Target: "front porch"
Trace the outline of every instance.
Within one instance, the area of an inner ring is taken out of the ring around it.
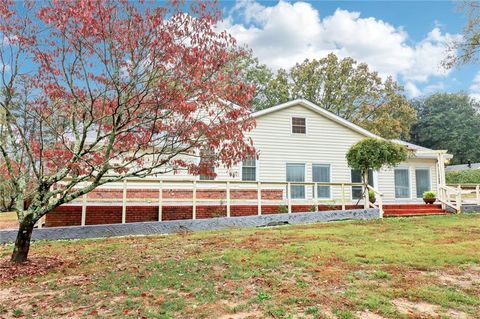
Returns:
[[[51,212],[40,222],[38,227],[77,226],[155,221],[205,219],[219,217],[261,216],[266,215],[299,213],[372,208],[380,210],[380,217],[447,214],[446,205],[425,205],[418,199],[384,200],[382,192],[370,186],[366,192],[362,183],[294,182],[283,182],[215,181],[148,179],[130,179],[120,183],[114,183],[102,185],[90,193],[68,204],[62,205]]]

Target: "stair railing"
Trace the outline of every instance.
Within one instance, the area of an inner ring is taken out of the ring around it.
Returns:
[[[369,207],[374,208],[378,208],[380,213],[380,218],[383,218],[384,213],[383,206],[383,201],[382,196],[383,198],[383,193],[379,191],[373,187],[369,185],[367,187],[368,190],[373,192],[375,195],[377,205],[374,203],[370,202],[370,199],[368,199],[369,205]]]
[[[447,206],[453,209],[456,213],[460,213],[462,204],[462,193],[461,189],[455,188],[445,185],[440,185],[439,187],[439,191],[440,195],[438,199],[442,204],[442,206]],[[452,198],[452,194],[454,198],[453,200]]]

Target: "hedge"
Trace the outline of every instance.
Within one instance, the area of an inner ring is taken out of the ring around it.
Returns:
[[[447,184],[463,184],[467,183],[476,184],[480,184],[480,169],[466,169],[468,170],[454,171],[447,171],[446,174],[446,180]]]

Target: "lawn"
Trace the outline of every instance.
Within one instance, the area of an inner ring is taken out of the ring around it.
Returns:
[[[0,290],[0,317],[73,318],[316,318],[361,318],[368,319],[391,318],[480,318],[480,215],[464,215],[366,221],[351,221],[301,226],[290,226],[154,236],[35,243],[32,248],[32,263],[51,263],[52,268],[43,270],[42,274],[27,274],[2,282]],[[11,246],[0,247],[1,258],[6,261],[11,250]]]
[[[13,229],[18,228],[18,225],[17,216],[15,212],[0,212],[0,229]]]

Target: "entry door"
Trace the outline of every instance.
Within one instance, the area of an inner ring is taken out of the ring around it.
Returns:
[[[417,198],[422,198],[424,192],[432,190],[431,189],[431,184],[430,169],[426,168],[418,168],[415,170],[416,178],[416,194]]]
[[[405,168],[397,168],[394,170],[395,190],[395,197],[398,198],[409,198],[410,196],[410,185],[409,170]]]

